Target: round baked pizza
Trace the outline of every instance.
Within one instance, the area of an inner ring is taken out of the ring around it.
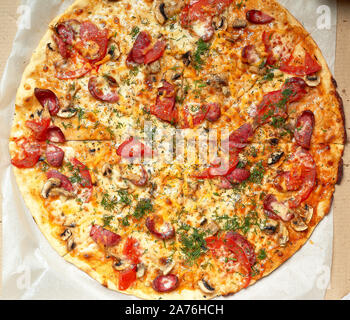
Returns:
[[[14,118],[9,145],[13,167],[19,189],[37,225],[55,250],[64,258],[110,289],[148,299],[206,299],[237,292],[269,274],[294,254],[308,239],[317,225],[329,212],[336,184],[340,182],[345,136],[342,100],[336,90],[336,84],[320,51],[308,32],[287,10],[274,0],[77,0],[64,13],[53,20],[27,66],[17,93]]]

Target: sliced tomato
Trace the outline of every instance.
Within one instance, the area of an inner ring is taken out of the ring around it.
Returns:
[[[136,271],[137,267],[135,266],[134,266],[130,268],[122,271],[119,271],[118,284],[118,289],[121,290],[126,290],[135,282],[137,278],[136,275]]]
[[[256,256],[253,245],[242,235],[236,232],[231,231],[226,233],[225,238],[226,241],[232,241],[234,242],[241,247],[245,254],[250,264],[250,266],[253,266],[256,262]]]
[[[11,158],[11,163],[18,168],[31,168],[35,166],[39,160],[41,153],[41,147],[39,143],[35,142],[26,142],[20,146],[21,150],[21,155],[16,155],[12,160]]]
[[[280,66],[280,70],[287,73],[299,76],[304,76],[315,73],[321,70],[321,66],[317,61],[317,60],[312,57],[307,51],[305,55],[304,65],[293,65],[289,64],[286,62],[282,62]]]
[[[90,231],[90,237],[98,244],[108,247],[114,246],[118,244],[121,240],[121,236],[98,225],[94,224],[93,224]]]
[[[290,60],[292,56],[295,46],[297,39],[289,39],[284,37],[284,35],[276,31],[264,31],[262,36],[262,40],[264,44],[266,53],[267,53],[267,57],[266,64],[275,67],[279,67],[276,65],[282,62],[286,62]]]
[[[306,110],[298,117],[295,130],[294,133],[294,137],[298,145],[306,149],[310,148],[311,139],[315,122],[315,120],[314,115],[312,111]]]
[[[71,161],[75,169],[79,172],[81,179],[80,185],[85,188],[91,188],[93,187],[91,177],[89,170],[85,165],[75,158],[74,157]]]
[[[38,141],[45,141],[47,138],[47,131],[50,125],[51,119],[49,118],[42,118],[44,119],[36,120],[27,120],[25,123],[25,124],[33,133],[34,138]]]
[[[123,255],[133,264],[138,264],[140,261],[141,252],[141,248],[139,242],[135,238],[129,237],[128,237],[124,245],[123,250]]]
[[[60,188],[61,187],[70,192],[71,192],[74,190],[73,186],[68,177],[56,170],[51,170],[46,173],[47,179],[54,178],[59,179],[61,182]]]
[[[128,159],[132,158],[151,157],[153,156],[153,150],[147,146],[144,145],[144,144],[133,137],[130,137],[120,145],[117,149],[117,155]]]
[[[306,149],[299,147],[291,156],[286,164],[286,165],[290,170],[281,172],[278,177],[280,185],[286,185],[286,191],[292,192],[296,192],[287,202],[289,208],[295,208],[299,206],[301,202],[305,201],[309,196],[313,190],[316,184],[316,165],[314,160],[312,156]]]
[[[256,24],[266,24],[271,22],[275,19],[274,18],[263,12],[259,10],[250,10],[246,12],[246,17],[249,22]]]
[[[173,124],[177,123],[178,119],[178,112],[175,106],[176,98],[175,86],[164,80],[162,81],[163,86],[158,89],[158,93],[155,105],[152,105],[150,109],[150,113],[154,115],[161,120],[166,121]]]
[[[244,283],[244,287],[248,286],[250,282],[251,278],[251,266],[249,261],[245,253],[241,247],[234,241],[230,237],[226,238],[226,236],[221,237],[213,236],[205,239],[207,246],[210,250],[214,258],[221,264],[225,271],[230,273],[234,272],[238,272],[243,275]]]

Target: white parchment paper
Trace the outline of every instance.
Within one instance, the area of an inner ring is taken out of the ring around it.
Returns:
[[[0,86],[0,170],[1,206],[3,226],[3,263],[2,296],[6,299],[137,299],[132,297],[108,290],[74,266],[66,262],[53,250],[37,227],[23,201],[12,171],[8,149],[8,141],[14,107],[15,94],[23,72],[34,50],[47,29],[48,24],[57,15],[65,10],[74,1],[70,0],[22,0],[20,10],[23,19],[19,26]],[[323,299],[329,282],[332,253],[333,221],[332,211],[318,226],[307,244],[289,260],[265,279],[231,297],[224,299]],[[328,0],[280,0],[305,27],[309,31],[320,47],[332,71],[335,58],[336,28],[336,1]]]

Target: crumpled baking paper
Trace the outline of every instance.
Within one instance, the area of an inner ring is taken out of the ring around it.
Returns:
[[[17,186],[10,163],[8,148],[8,141],[14,107],[15,95],[23,72],[30,59],[32,53],[47,29],[48,25],[53,18],[64,11],[73,1],[69,0],[23,0],[19,9],[22,17],[19,21],[19,26],[0,86],[0,181],[2,202],[1,206],[3,227],[3,264],[2,295],[4,299],[134,299],[136,298],[108,290],[84,273],[60,257],[51,247],[39,230],[25,205]],[[306,245],[289,260],[269,276],[259,281],[254,285],[232,296],[219,299],[323,299],[330,279],[330,271],[332,255],[333,221],[331,212],[319,225]],[[328,0],[280,0],[282,4],[290,10],[293,15],[299,19],[319,45],[332,71],[334,66],[336,37],[336,1]]]

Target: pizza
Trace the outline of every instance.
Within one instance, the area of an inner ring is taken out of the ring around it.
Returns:
[[[342,100],[336,91],[336,83],[319,49],[310,35],[290,13],[275,0],[134,0],[130,1],[76,0],[64,13],[53,20],[26,68],[17,93],[13,123],[9,145],[13,167],[19,189],[37,225],[55,250],[67,261],[75,265],[107,288],[146,299],[206,299],[235,293],[269,274],[289,258],[307,242],[314,229],[330,210],[335,189],[342,177],[342,158],[346,138]]]

